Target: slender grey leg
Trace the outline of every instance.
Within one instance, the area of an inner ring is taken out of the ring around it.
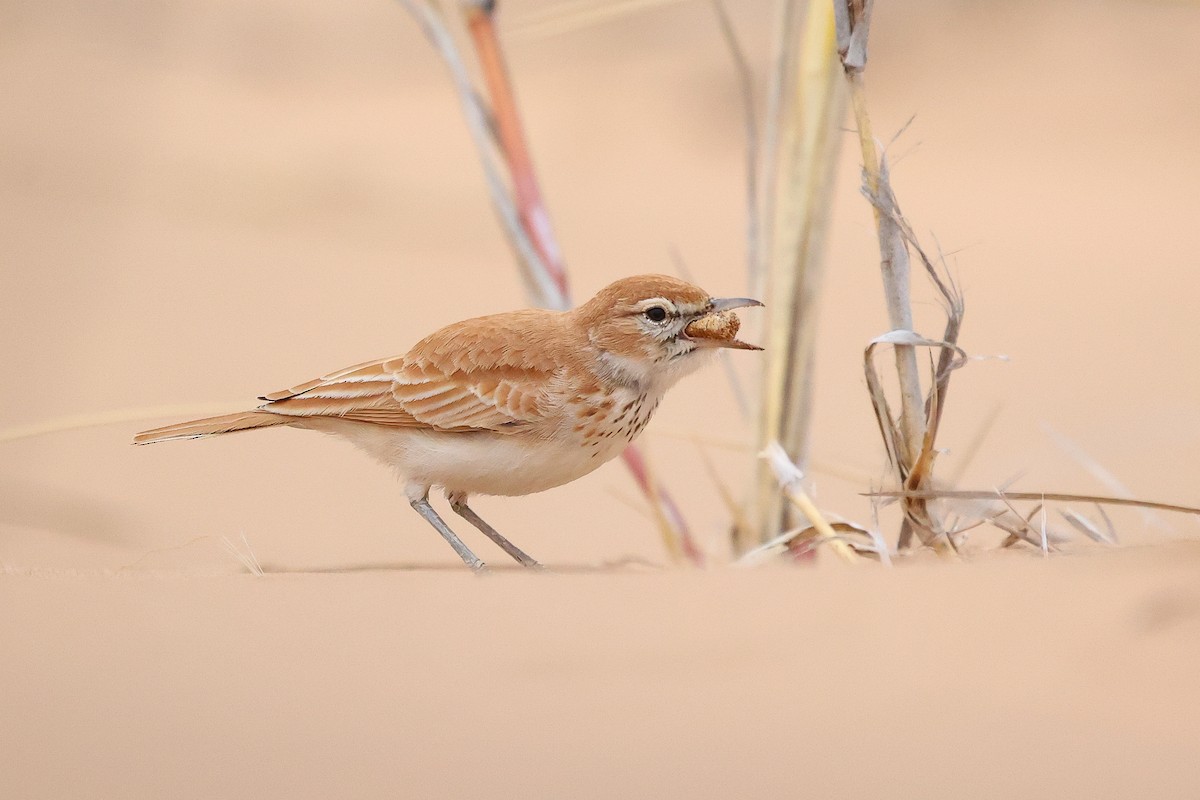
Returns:
[[[527,568],[542,569],[542,565],[509,541],[468,506],[465,497],[450,496],[451,509],[472,524],[494,542],[510,556]]]
[[[429,503],[427,497],[420,497],[415,499],[410,499],[410,503],[415,510],[439,532],[461,558],[467,566],[476,572],[484,571],[487,567],[444,522]]]

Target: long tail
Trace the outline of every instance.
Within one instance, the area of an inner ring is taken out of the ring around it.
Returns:
[[[295,420],[287,416],[261,411],[247,411],[186,422],[146,431],[136,434],[134,438],[134,444],[146,444],[177,439],[189,439],[272,426],[285,425]]]

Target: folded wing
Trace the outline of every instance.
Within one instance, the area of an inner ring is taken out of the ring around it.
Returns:
[[[422,341],[405,356],[360,364],[286,390],[265,396],[261,409],[285,416],[310,417],[334,417],[386,426],[454,431],[486,430],[512,433],[537,422],[550,412],[547,390],[564,366],[546,348],[529,346],[546,312],[520,312],[473,320],[445,328]]]

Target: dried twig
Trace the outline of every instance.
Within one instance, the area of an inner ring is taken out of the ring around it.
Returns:
[[[948,345],[941,350],[937,365],[933,372],[933,387],[924,404],[925,424],[932,432],[931,439],[935,440],[948,390],[950,373],[965,362],[966,356],[960,349],[955,353],[965,311],[965,298],[950,274],[943,278],[904,217],[890,185],[887,159],[885,154],[880,161],[882,179],[876,195],[866,194],[879,214],[887,215],[906,246],[915,251],[928,276],[940,295],[948,319],[941,340]],[[939,257],[938,263],[944,264],[944,258]],[[962,360],[956,362],[956,356]]]
[[[1033,527],[1032,518],[1044,510],[1044,504],[1039,504],[1030,514],[1023,516],[1012,504],[1008,497],[1001,490],[997,489],[995,494],[1005,505],[1009,510],[1014,518],[1019,521],[1021,529],[1029,534],[1028,537],[1013,533],[1010,529],[999,524],[997,517],[991,520],[992,524],[1010,531],[1010,535],[1015,535],[1039,548],[1044,556],[1049,554],[1049,549],[1044,514],[1040,531]]]
[[[794,560],[803,561],[821,545],[832,545],[836,542],[846,545],[858,556],[878,559],[885,566],[892,566],[891,555],[882,537],[878,532],[854,523],[842,521],[830,521],[828,525],[835,538],[831,538],[811,524],[805,528],[788,530],[765,543],[745,553],[734,562],[734,566],[743,567],[756,566],[789,552]]]
[[[965,311],[962,294],[950,276],[943,278],[932,259],[926,254],[901,212],[890,184],[888,161],[873,137],[862,76],[867,62],[867,47],[873,0],[834,0],[839,54],[851,96],[863,159],[863,193],[872,205],[880,251],[885,298],[892,331],[886,335],[894,346],[900,401],[898,420],[894,420],[872,361],[872,353],[879,340],[869,346],[863,359],[872,400],[887,453],[904,489],[911,493],[903,495],[904,518],[898,542],[900,548],[906,547],[915,532],[925,544],[940,548],[954,543],[933,519],[919,491],[932,486],[937,436],[946,401],[951,373],[967,360],[957,343]],[[913,333],[910,280],[910,248],[915,251],[944,303],[948,319],[941,340],[932,341]],[[923,395],[916,351],[918,347],[940,347],[928,395]]]
[[[902,232],[895,220],[892,195],[885,163],[879,156],[866,104],[863,75],[866,63],[866,47],[873,2],[869,0],[834,0],[838,46],[856,120],[863,163],[864,192],[871,200],[874,210],[881,257],[881,272],[890,327],[894,330],[913,330],[911,306],[909,255]],[[915,348],[902,344],[894,350],[900,386],[900,435],[893,443],[906,471],[910,471],[918,456],[924,437],[925,424],[921,412],[924,402]]]
[[[937,428],[936,422],[940,417],[940,399],[937,388],[951,372],[966,363],[966,354],[953,343],[927,339],[907,330],[897,330],[879,336],[869,344],[864,353],[865,376],[880,430],[889,458],[899,473],[901,484],[909,489],[920,489],[932,481],[933,463],[937,453],[934,444]],[[893,426],[890,408],[874,363],[874,351],[883,344],[897,346],[938,348],[951,355],[946,361],[944,376],[934,383],[927,405],[927,415],[930,423],[925,429],[916,460],[911,466],[906,464],[901,447],[901,433]],[[904,548],[914,531],[925,545],[938,547],[939,538],[938,527],[933,521],[923,499],[906,497],[904,501],[905,520],[898,542],[898,547]]]

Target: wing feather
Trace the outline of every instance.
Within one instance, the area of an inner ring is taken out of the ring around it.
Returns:
[[[510,432],[538,422],[554,410],[547,388],[565,370],[568,353],[562,342],[560,317],[550,312],[526,311],[480,318],[444,328],[419,343],[405,356],[362,363],[291,388],[263,396],[263,409],[284,415],[334,417],[388,426],[456,431],[483,430]]]

